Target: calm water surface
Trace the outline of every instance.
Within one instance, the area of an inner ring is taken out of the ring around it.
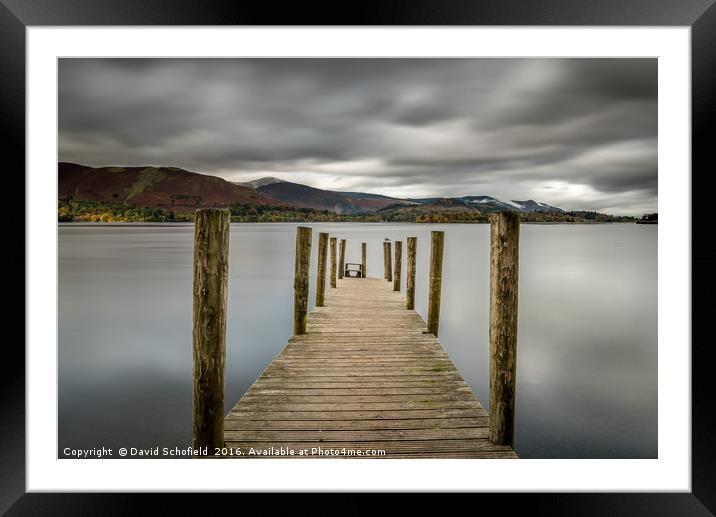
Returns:
[[[524,225],[521,230],[520,261],[516,450],[522,458],[644,458],[657,456],[657,227],[649,225]],[[191,402],[192,226],[59,226],[59,448],[186,446],[191,442]],[[487,409],[488,397],[489,225],[310,224],[314,231],[310,301],[314,302],[316,249],[319,230],[347,239],[347,262],[360,262],[360,242],[368,242],[368,276],[382,276],[382,240],[418,236],[416,309],[425,319],[430,230],[446,231],[440,340],[460,371]],[[284,347],[292,329],[292,295],[295,224],[233,224],[231,228],[227,342],[226,411],[236,402],[275,355]]]

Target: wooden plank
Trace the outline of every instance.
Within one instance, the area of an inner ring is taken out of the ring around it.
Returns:
[[[248,394],[241,398],[242,403],[260,403],[269,405],[274,403],[287,404],[335,404],[356,403],[389,403],[396,402],[401,403],[405,402],[409,403],[432,404],[449,403],[465,401],[474,401],[474,396],[469,393],[446,393],[424,394],[397,394],[350,395],[346,394],[338,395],[291,395],[287,394],[271,395],[265,393],[261,394]]]
[[[274,395],[279,396],[350,396],[387,395],[416,395],[462,393],[473,396],[471,390],[465,387],[448,387],[440,386],[436,387],[424,386],[408,388],[404,387],[395,387],[389,388],[385,387],[337,388],[287,388],[283,387],[279,388],[265,387],[263,385],[252,390],[252,396]]]
[[[476,418],[462,418],[395,419],[385,420],[354,420],[350,419],[342,420],[252,420],[245,418],[227,418],[225,424],[225,430],[280,430],[284,431],[293,430],[338,430],[347,429],[367,431],[372,430],[380,430],[433,429],[437,426],[442,429],[488,427],[488,417]]]
[[[444,385],[464,382],[458,372],[431,372],[419,375],[380,375],[376,373],[372,374],[349,377],[345,375],[316,375],[309,372],[302,375],[296,374],[284,379],[279,375],[268,375],[264,374],[255,382],[264,382],[273,384],[300,383],[360,384],[363,386],[382,386],[397,385],[402,386],[408,384],[416,385],[427,384],[437,384]]]
[[[411,356],[405,355],[395,356],[391,358],[385,357],[347,357],[342,359],[330,357],[325,360],[319,360],[314,357],[304,358],[297,354],[280,358],[274,361],[275,364],[290,365],[303,365],[312,366],[317,363],[341,366],[347,365],[350,366],[367,365],[372,367],[381,365],[386,366],[418,365],[428,367],[434,367],[438,368],[450,366],[445,355],[436,355],[435,353],[427,356]]]
[[[273,360],[225,418],[224,437],[227,447],[239,447],[245,452],[250,449],[291,448],[298,450],[308,448],[374,449],[386,451],[381,457],[422,458],[516,458],[511,447],[489,442],[488,414],[458,372],[435,335],[427,333],[427,323],[413,310],[406,310],[405,299],[384,279],[337,278],[337,288],[325,292],[325,306],[315,308],[307,318],[306,333],[292,337],[279,355]],[[310,455],[306,457],[350,458],[363,456]],[[239,457],[265,457],[245,454]]]
[[[316,376],[335,376],[360,377],[381,375],[392,376],[423,376],[427,374],[433,374],[441,376],[457,375],[457,371],[454,369],[437,370],[429,367],[409,366],[401,368],[376,365],[366,369],[357,369],[353,366],[340,367],[340,366],[319,367],[311,366],[302,367],[296,366],[281,366],[277,364],[272,364],[265,371],[265,376],[278,376],[282,375],[291,376],[299,376],[309,374]]]
[[[365,382],[353,382],[349,381],[345,382],[337,381],[323,382],[313,379],[304,379],[297,381],[291,381],[272,378],[259,379],[254,385],[257,390],[274,388],[285,389],[358,389],[380,390],[395,388],[431,388],[437,386],[438,389],[449,389],[467,387],[464,381],[459,380],[442,382],[418,380],[412,381],[388,381],[382,380],[368,383],[368,389]]]
[[[283,403],[272,401],[261,402],[254,400],[241,400],[241,407],[255,411],[325,411],[335,408],[347,411],[386,410],[423,409],[473,409],[483,407],[475,400],[437,401],[426,399],[421,401],[387,402],[365,402],[353,403],[345,402],[338,405],[334,402],[316,403]]]
[[[478,439],[486,439],[489,433],[486,426],[480,427],[452,428],[400,429],[340,430],[248,430],[225,430],[224,436],[226,441],[274,441],[278,443],[286,441],[350,442],[371,442],[379,440],[392,441]]]
[[[226,420],[259,421],[285,421],[289,420],[308,421],[320,421],[349,420],[358,424],[364,420],[379,421],[407,420],[416,419],[423,420],[461,418],[487,418],[487,414],[483,408],[463,409],[423,409],[401,410],[376,410],[354,411],[335,410],[327,411],[252,411],[251,409],[237,406],[227,415]]]

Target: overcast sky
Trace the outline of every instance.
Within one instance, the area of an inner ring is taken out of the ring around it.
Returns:
[[[399,197],[486,195],[515,200],[533,199],[568,209],[590,209],[612,213],[638,215],[657,210],[657,60],[651,59],[91,59],[61,59],[59,69],[59,159],[93,166],[174,166],[239,182],[269,176],[328,189],[374,192]]]

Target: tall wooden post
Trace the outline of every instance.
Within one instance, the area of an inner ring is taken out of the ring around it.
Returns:
[[[515,212],[500,212],[491,216],[490,295],[490,394],[489,435],[491,442],[500,445],[514,445],[514,433],[518,305],[518,278],[519,214]]]
[[[294,291],[294,335],[306,334],[309,279],[310,256],[312,233],[312,229],[307,227],[297,227],[296,240],[295,270]]]
[[[431,231],[431,252],[429,278],[428,313],[427,332],[434,334],[437,338],[439,326],[442,276],[443,250],[444,246],[444,231]]]
[[[336,279],[337,275],[337,262],[336,253],[337,237],[331,237],[330,240],[330,284],[332,288],[337,288],[337,283]]]
[[[406,309],[410,310],[414,310],[415,290],[416,260],[417,237],[407,237],[407,267],[406,290]]]
[[[385,241],[383,242],[384,266],[384,279],[386,279],[387,281],[388,275],[388,262],[387,253],[388,255],[387,242]]]
[[[339,265],[338,278],[341,279],[344,277],[345,263],[345,258],[346,240],[341,238],[340,242],[339,261]]]
[[[400,291],[401,280],[402,264],[402,241],[395,241],[395,253],[393,287],[393,291]]]
[[[324,306],[325,300],[325,288],[326,270],[327,250],[329,237],[328,233],[321,232],[319,233],[318,254],[316,301],[316,306]]]
[[[387,281],[392,282],[393,278],[392,261],[392,245],[391,241],[386,243],[387,251]]]
[[[226,346],[226,318],[228,283],[229,226],[230,218],[229,211],[224,209],[200,209],[195,212],[193,283],[193,416],[192,443],[194,448],[207,447],[209,455],[213,455],[215,447],[224,447],[224,381]]]
[[[361,245],[361,260],[362,278],[366,278],[367,276],[367,245],[364,241]]]

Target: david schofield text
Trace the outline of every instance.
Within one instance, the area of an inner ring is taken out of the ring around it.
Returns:
[[[186,447],[169,447],[137,448],[133,447],[127,448],[120,448],[118,452],[120,456],[125,457],[191,457],[209,456],[209,447],[195,447],[188,446]]]

